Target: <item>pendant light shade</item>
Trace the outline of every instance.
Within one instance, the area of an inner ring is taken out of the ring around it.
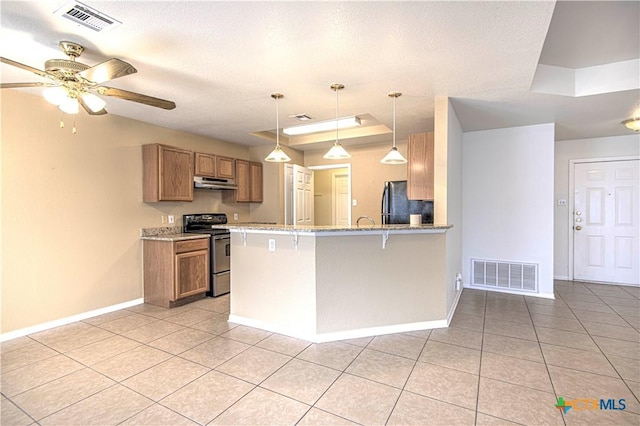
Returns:
[[[279,123],[279,115],[278,100],[284,97],[284,95],[280,93],[274,93],[270,96],[276,100],[276,146],[271,152],[265,159],[265,161],[270,162],[287,162],[291,161],[290,157],[281,149],[279,142],[279,136],[280,132]]]
[[[628,119],[621,122],[621,123],[631,130],[633,130],[637,132],[640,132],[640,101],[639,101],[635,110],[631,118]]]
[[[391,150],[387,154],[381,161],[381,163],[388,164],[403,164],[408,162],[397,149],[396,144],[396,99],[402,94],[399,92],[392,92],[387,95],[393,98],[393,144]]]
[[[342,84],[332,84],[330,88],[336,92],[336,139],[333,145],[329,150],[322,158],[335,160],[342,159],[346,159],[352,157],[344,148],[339,141],[339,128],[338,121],[339,123],[338,112],[338,92],[346,87]]]

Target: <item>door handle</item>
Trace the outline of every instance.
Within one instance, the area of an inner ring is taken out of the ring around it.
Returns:
[[[578,225],[578,226],[575,227],[576,232],[577,231],[579,231],[583,228],[582,227]]]

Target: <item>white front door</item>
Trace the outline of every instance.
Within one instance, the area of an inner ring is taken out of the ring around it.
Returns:
[[[293,195],[294,199],[292,203],[294,208],[293,215],[295,225],[314,225],[314,198],[313,175],[313,171],[302,166],[293,165]]]
[[[346,226],[350,224],[349,209],[349,178],[348,174],[339,174],[333,176],[333,225],[342,226]]]
[[[609,161],[589,163],[576,163],[574,167],[574,186],[575,192],[573,221],[574,253],[574,280],[630,284],[638,285],[640,281],[640,234],[639,215],[640,203],[638,194],[640,185],[639,160]]]

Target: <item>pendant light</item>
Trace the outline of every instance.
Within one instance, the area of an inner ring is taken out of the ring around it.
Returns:
[[[279,124],[279,115],[278,100],[284,97],[284,95],[280,93],[274,93],[270,96],[276,100],[276,146],[271,152],[265,159],[265,161],[270,162],[287,162],[291,161],[290,157],[281,149],[279,142],[279,135],[280,131]]]
[[[393,98],[393,144],[391,149],[384,158],[379,161],[385,164],[403,164],[408,162],[397,149],[396,146],[396,99],[402,94],[399,92],[392,92],[387,95]]]
[[[350,158],[351,156],[344,148],[339,142],[339,133],[338,135],[339,128],[338,121],[339,123],[338,114],[338,92],[346,87],[342,84],[332,84],[330,88],[336,92],[336,139],[333,145],[327,153],[322,158],[329,159],[333,159],[333,160]]]
[[[640,101],[639,101],[635,110],[631,118],[625,120],[620,123],[626,126],[624,127],[626,127],[637,132],[640,132]]]

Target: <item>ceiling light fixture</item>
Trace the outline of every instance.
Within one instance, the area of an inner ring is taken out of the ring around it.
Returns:
[[[92,112],[96,113],[104,109],[106,104],[100,97],[88,92],[82,92],[63,86],[55,86],[43,90],[43,96],[48,102],[59,107],[64,112],[68,114],[77,114],[79,111],[79,98]]]
[[[408,162],[397,149],[396,144],[396,99],[403,94],[399,92],[392,92],[387,95],[393,98],[393,144],[391,149],[381,161],[381,163],[388,164],[403,164]]]
[[[285,96],[280,93],[274,93],[270,95],[276,102],[276,146],[271,152],[265,159],[265,161],[270,162],[287,162],[291,161],[290,157],[281,149],[279,142],[279,135],[280,131],[279,124],[279,112],[278,101]]]
[[[332,130],[336,128],[336,120],[337,122],[337,126],[341,129],[360,126],[361,122],[358,117],[352,116],[354,117],[348,117],[332,120],[318,122],[285,128],[282,130],[286,135],[294,136],[313,133]]]
[[[344,159],[352,157],[344,148],[339,142],[339,130],[338,107],[338,92],[346,87],[342,84],[332,84],[330,88],[336,92],[336,118],[335,122],[336,134],[336,139],[333,145],[327,153],[322,158],[329,159]]]
[[[640,101],[639,101],[635,110],[632,117],[628,119],[621,122],[621,124],[625,125],[628,128],[637,132],[640,132]]]

